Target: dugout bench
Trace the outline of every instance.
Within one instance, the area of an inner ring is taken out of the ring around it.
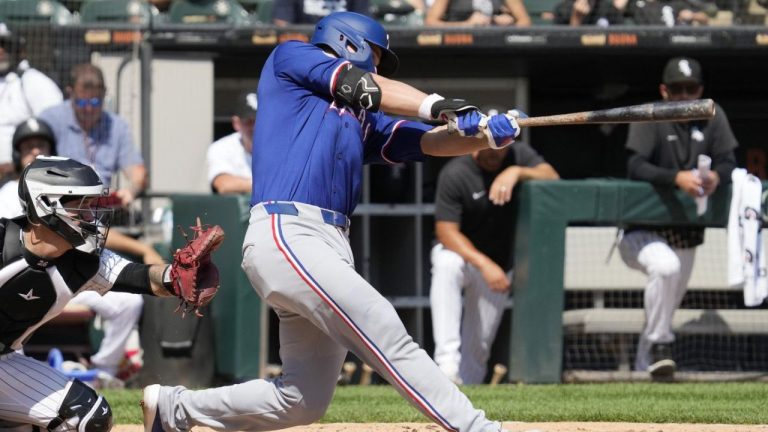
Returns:
[[[696,206],[693,199],[680,191],[658,188],[644,182],[607,179],[555,181],[529,181],[522,184],[519,194],[520,203],[516,232],[514,303],[509,364],[511,382],[558,383],[562,380],[563,334],[569,332],[640,333],[643,323],[643,310],[591,308],[564,312],[566,230],[567,226],[620,226],[630,224],[659,225],[698,225],[706,227],[726,227],[730,201],[730,188],[719,188],[709,199],[707,212],[700,217],[696,215]],[[684,333],[763,333],[767,331],[765,310],[679,310],[674,319],[675,330]]]

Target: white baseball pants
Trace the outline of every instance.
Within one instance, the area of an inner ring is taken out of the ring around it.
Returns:
[[[634,370],[645,371],[651,363],[650,352],[651,344],[673,342],[675,338],[672,329],[672,320],[685,294],[695,258],[695,248],[683,249],[671,248],[664,239],[654,232],[644,231],[633,231],[624,235],[618,247],[623,261],[631,268],[642,271],[648,278],[644,293],[645,324],[638,343]]]
[[[277,311],[279,319],[280,351],[284,374],[273,380],[257,379],[240,384],[204,390],[194,391],[179,387],[161,387],[159,395],[159,417],[165,431],[188,430],[194,426],[205,426],[220,430],[273,430],[315,422],[321,418],[331,401],[339,374],[348,350],[370,365],[415,407],[447,431],[500,431],[501,424],[488,420],[442,372],[427,354],[410,337],[392,305],[355,271],[347,233],[344,229],[324,222],[320,208],[293,202],[298,209],[298,215],[268,214],[264,204],[254,206],[243,246],[243,268],[257,293]]]
[[[126,344],[131,334],[136,328],[141,317],[144,302],[142,295],[120,292],[108,292],[103,296],[94,291],[83,291],[71,299],[70,304],[79,304],[87,306],[102,317],[104,325],[104,336],[97,352],[92,355],[90,360],[93,365],[113,376],[117,374],[119,365],[124,357]]]
[[[437,244],[431,250],[432,273],[430,300],[435,347],[434,358],[441,370],[454,382],[466,384],[481,384],[485,378],[490,351],[500,323],[509,294],[492,291],[478,269],[465,261],[460,255]],[[512,270],[507,276],[512,279]],[[464,295],[462,308],[462,291]]]
[[[69,379],[62,373],[54,369],[47,364],[26,356],[17,351],[0,356],[0,419],[3,420],[0,430],[12,430],[20,432],[32,432],[31,425],[39,426],[43,431],[53,419],[58,417],[60,407],[69,389]],[[73,430],[74,426],[65,422],[56,430]],[[14,426],[5,424],[14,422]]]

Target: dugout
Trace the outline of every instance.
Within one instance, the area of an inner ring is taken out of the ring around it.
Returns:
[[[705,96],[715,99],[727,112],[740,146],[737,152],[738,163],[765,180],[768,164],[763,126],[768,118],[768,28],[759,26],[719,27],[582,27],[578,28],[548,26],[525,28],[444,29],[392,27],[392,46],[400,57],[402,67],[395,77],[443,95],[474,99],[485,108],[520,108],[535,116],[643,103],[657,99],[661,70],[668,57],[685,54],[699,59],[704,70]],[[129,115],[151,171],[151,191],[171,194],[186,193],[205,195],[209,193],[204,176],[204,153],[210,142],[230,132],[228,107],[243,89],[255,88],[263,62],[275,44],[288,39],[307,39],[312,27],[275,28],[259,25],[204,25],[152,22],[143,25],[87,24],[64,26],[26,26],[18,30],[27,37],[32,64],[62,82],[71,64],[91,60],[104,66],[113,105],[123,115]],[[391,299],[416,340],[429,348],[431,340],[428,323],[429,251],[432,240],[434,181],[444,161],[434,159],[422,164],[367,168],[363,202],[353,218],[353,242],[358,270]],[[530,129],[522,135],[568,180],[592,177],[624,177],[624,126],[574,126]],[[523,381],[552,380],[549,370],[541,379],[537,373],[520,372]],[[225,220],[238,211],[220,213]]]

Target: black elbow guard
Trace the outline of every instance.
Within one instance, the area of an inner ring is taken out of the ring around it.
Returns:
[[[371,74],[351,64],[344,65],[339,73],[334,90],[334,96],[346,105],[355,108],[359,108],[370,111],[378,111],[381,103],[382,94],[380,89],[374,80]]]

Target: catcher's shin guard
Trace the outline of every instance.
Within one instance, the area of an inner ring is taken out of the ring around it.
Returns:
[[[47,428],[50,432],[56,430],[64,423],[68,424],[67,430],[77,427],[77,432],[109,432],[112,427],[112,411],[106,400],[91,388],[79,380],[74,378],[59,410],[59,416],[50,422]]]

